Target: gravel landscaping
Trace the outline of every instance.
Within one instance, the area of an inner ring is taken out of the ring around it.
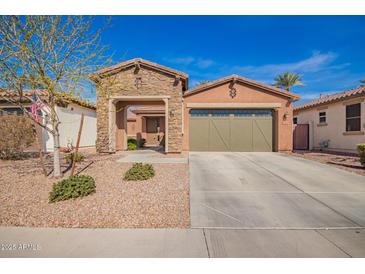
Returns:
[[[153,178],[143,181],[123,181],[123,175],[133,164],[115,162],[121,155],[103,155],[89,154],[85,159],[94,162],[80,174],[90,175],[95,179],[96,187],[96,192],[88,196],[50,204],[47,199],[53,184],[56,180],[52,178],[45,178],[38,164],[38,159],[30,159],[18,161],[0,161],[0,171],[1,175],[0,182],[0,225],[48,227],[82,227],[95,228],[99,227],[128,228],[136,227],[145,228],[157,228],[170,227],[185,228],[189,226],[189,199],[188,168],[187,164],[153,164],[156,174]]]
[[[334,166],[338,168],[342,169],[365,176],[365,167],[361,166],[359,156],[354,156],[331,152],[311,151],[296,151],[294,152],[289,152],[290,155],[307,159],[316,161]]]

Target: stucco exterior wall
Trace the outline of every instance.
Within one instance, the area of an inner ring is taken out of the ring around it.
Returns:
[[[175,77],[172,75],[141,65],[137,73],[134,67],[123,70],[112,76],[114,78],[112,82],[110,77],[101,80],[97,87],[97,114],[98,118],[97,125],[97,150],[100,152],[114,152],[116,148],[112,138],[110,138],[109,130],[115,125],[109,123],[110,98],[121,96],[168,96],[168,122],[166,126],[168,129],[168,152],[181,152],[182,148],[182,140],[181,136],[182,128],[182,112],[181,108],[182,94],[182,85],[181,80],[177,81]],[[138,88],[136,85],[136,79],[138,76],[142,82]],[[105,87],[107,87],[107,93],[106,91]]]
[[[132,119],[128,119],[127,122],[127,136],[130,137],[136,137],[136,127],[137,121],[136,123],[136,118]]]
[[[231,98],[229,91],[230,90],[229,83],[227,83],[192,95],[184,97],[184,119],[183,150],[189,150],[189,113],[191,108],[187,107],[191,103],[221,103],[240,104],[245,103],[254,105],[263,103],[280,105],[275,109],[274,114],[274,151],[288,151],[292,150],[292,103],[288,98],[263,90],[239,83],[237,83],[233,86],[237,90],[235,98]],[[284,114],[287,113],[287,118],[284,120]],[[235,108],[233,104],[231,108]],[[259,109],[263,107],[255,107]]]
[[[365,143],[365,134],[364,136],[365,128],[365,96],[359,98],[342,101],[326,105],[320,106],[305,110],[295,111],[294,117],[297,117],[298,124],[310,124],[310,132],[311,148],[315,149],[319,149],[319,143],[323,140],[330,140],[328,149],[333,151],[356,152],[356,145],[360,143]],[[346,104],[361,102],[361,131],[352,135],[343,135],[346,131]],[[323,112],[326,111],[326,125],[319,125],[319,112]]]
[[[57,106],[56,111],[58,115],[61,122],[59,126],[60,136],[60,147],[66,147],[69,141],[75,146],[76,144],[79,127],[82,113],[84,114],[84,120],[82,132],[80,142],[80,147],[95,146],[96,138],[96,110],[89,109],[72,104],[70,104],[65,108]],[[47,152],[51,148],[53,152],[53,141],[50,137],[47,142]]]

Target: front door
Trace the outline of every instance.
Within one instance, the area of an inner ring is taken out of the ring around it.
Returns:
[[[146,145],[151,146],[156,146],[160,145],[161,141],[162,141],[163,133],[161,129],[161,117],[147,117],[146,120]]]

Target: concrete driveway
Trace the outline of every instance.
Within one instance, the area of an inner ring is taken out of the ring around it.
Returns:
[[[218,228],[330,228],[348,227],[355,228],[365,226],[365,177],[316,162],[276,153],[190,153],[191,215],[191,227]]]
[[[234,256],[241,257],[308,257],[365,256],[365,177],[335,168],[321,163],[277,153],[232,153],[192,152],[189,156],[190,171],[191,227],[204,230],[211,256],[218,257]]]

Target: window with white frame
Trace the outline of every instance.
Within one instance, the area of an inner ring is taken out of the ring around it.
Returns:
[[[326,123],[326,112],[319,112],[319,123]]]
[[[346,106],[346,130],[347,132],[352,131],[360,131],[361,129],[361,104],[359,103],[355,104],[349,105]]]

